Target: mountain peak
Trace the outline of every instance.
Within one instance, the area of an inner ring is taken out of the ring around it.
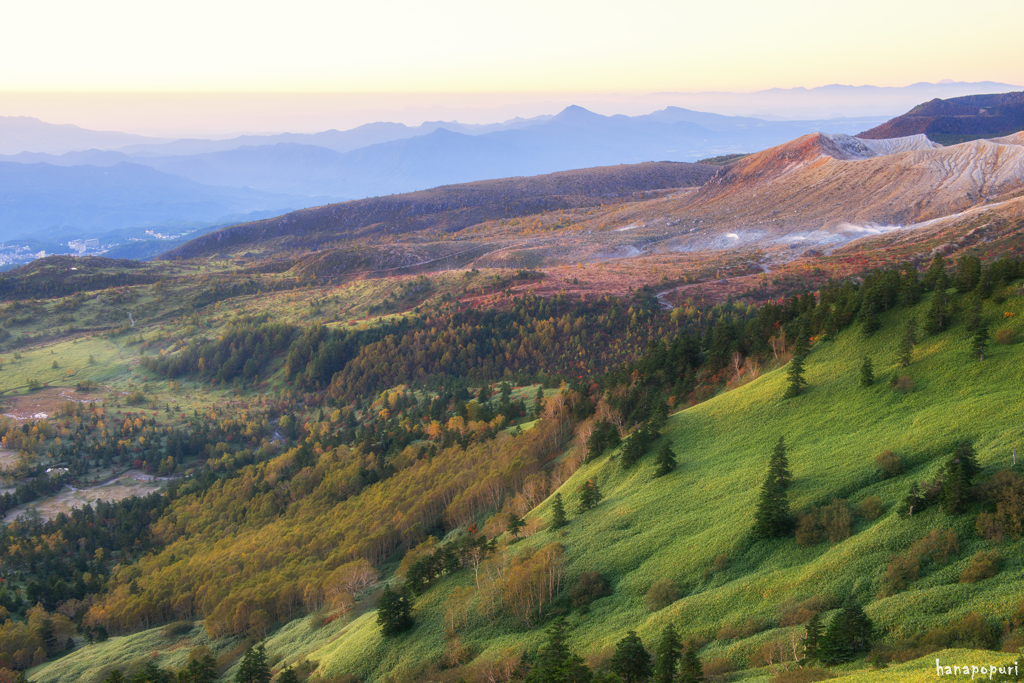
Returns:
[[[588,120],[592,120],[603,117],[580,106],[576,105],[569,105],[558,114],[552,118],[553,121],[572,122]]]

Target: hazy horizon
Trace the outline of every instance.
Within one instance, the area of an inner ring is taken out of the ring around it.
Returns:
[[[519,117],[526,118],[556,114],[569,105],[581,106],[602,115],[643,115],[672,106],[725,115],[798,120],[886,116],[895,116],[934,95],[947,97],[984,92],[1000,92],[1022,88],[1013,84],[979,89],[960,83],[929,84],[920,82],[903,86],[857,86],[774,89],[750,92],[572,93],[163,93],[18,92],[0,93],[0,116],[27,116],[54,124],[70,124],[92,130],[116,131],[163,138],[190,137],[229,137],[248,134],[311,133],[333,129],[344,130],[375,122],[392,122],[415,126],[431,121],[457,121],[464,124],[492,124]]]
[[[721,114],[794,118],[895,115],[920,102],[858,91],[854,98],[793,104],[771,99],[771,89],[813,88],[842,83],[895,89],[921,82],[992,82],[1024,86],[1017,28],[1024,19],[1024,5],[1014,0],[993,0],[983,12],[965,12],[958,0],[901,3],[865,0],[854,9],[789,0],[767,3],[744,0],[724,5],[645,0],[626,7],[610,0],[544,2],[528,0],[513,7],[447,0],[427,5],[409,0],[361,4],[298,0],[285,7],[269,2],[180,0],[170,12],[165,5],[109,0],[82,3],[59,0],[53,3],[15,3],[5,9],[9,30],[0,48],[0,116],[32,116],[48,122],[163,137],[224,136],[345,129],[379,120],[415,125],[439,119],[481,124],[554,113],[573,103],[603,114],[644,114],[672,105]]]

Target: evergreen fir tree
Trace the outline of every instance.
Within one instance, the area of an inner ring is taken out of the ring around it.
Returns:
[[[903,367],[907,367],[911,364],[913,347],[916,343],[916,326],[914,320],[909,320],[899,341],[898,350],[899,362]]]
[[[131,683],[174,683],[175,676],[172,672],[158,667],[154,662],[149,661],[139,670],[132,676]],[[269,667],[266,680],[269,682]]]
[[[834,617],[819,642],[819,659],[826,664],[832,665],[852,661],[857,655],[867,651],[870,647],[874,631],[874,626],[859,604],[849,599],[839,614]]]
[[[657,468],[655,472],[655,477],[662,477],[673,471],[677,464],[674,453],[668,442],[665,442],[659,450],[656,462]]]
[[[944,472],[943,477],[941,496],[942,507],[944,512],[950,515],[959,514],[965,511],[970,498],[970,482],[967,476],[963,463],[957,460],[953,460],[947,466]]]
[[[553,509],[553,513],[551,525],[550,529],[558,529],[566,526],[568,522],[560,493],[556,493],[554,499],[552,507]]]
[[[871,336],[875,332],[881,327],[876,306],[873,302],[866,305],[861,314],[862,326],[862,332],[865,337]]]
[[[860,373],[861,377],[860,382],[861,387],[870,387],[874,382],[873,364],[870,356],[865,355],[861,366]]]
[[[596,506],[601,499],[602,495],[595,481],[591,479],[579,487],[580,497],[579,510],[581,513],[589,510]]]
[[[933,335],[938,333],[945,329],[947,313],[946,309],[947,297],[946,292],[944,288],[937,288],[935,292],[930,306],[926,315],[924,329],[927,334]]]
[[[538,651],[535,665],[525,679],[525,683],[590,683],[594,678],[580,656],[571,652],[567,646],[566,625],[564,619],[559,616],[548,630],[548,642]]]
[[[527,525],[519,516],[514,513],[509,513],[509,517],[507,525],[507,531],[513,534],[514,538],[518,541],[518,535],[522,529]]]
[[[682,646],[679,636],[671,623],[664,628],[657,649],[657,660],[653,675],[655,683],[672,683],[682,657]]]
[[[697,648],[694,643],[689,643],[681,657],[680,670],[678,679],[679,683],[701,683],[705,680],[702,665],[696,653]]]
[[[801,664],[809,662],[817,661],[819,656],[819,646],[822,635],[822,631],[820,619],[820,614],[815,613],[808,622],[805,628],[805,635],[801,642],[804,644],[804,652]]]
[[[983,323],[982,313],[983,311],[983,305],[979,293],[975,292],[968,297],[964,310],[965,326],[968,332],[974,333],[980,328]]]
[[[298,675],[290,665],[282,671],[277,678],[276,683],[300,683]]]
[[[981,472],[981,468],[977,461],[977,454],[971,442],[965,440],[959,443],[954,450],[953,455],[953,459],[963,464],[964,470],[969,481],[973,482],[974,477]]]
[[[978,356],[979,360],[983,362],[985,355],[985,348],[989,338],[989,333],[988,326],[982,323],[977,329],[972,339],[972,353]]]
[[[539,386],[533,403],[532,410],[534,419],[539,419],[542,409],[543,409],[544,395],[543,385]]]
[[[804,366],[804,356],[800,355],[796,355],[789,361],[787,372],[788,383],[784,398],[788,399],[793,398],[799,395],[802,389],[807,383],[803,376]]]
[[[244,655],[234,678],[235,683],[270,683],[271,677],[270,668],[264,646],[262,642],[248,648]]]
[[[397,635],[411,628],[413,624],[413,619],[411,615],[411,605],[408,597],[398,592],[394,591],[389,587],[385,587],[378,604],[378,610],[377,623],[382,626],[382,634],[389,637]]]
[[[949,281],[945,266],[945,260],[942,254],[936,254],[932,261],[924,278],[924,283],[927,289],[931,290],[942,291],[948,288]]]
[[[619,641],[610,663],[611,670],[622,678],[625,683],[633,683],[646,680],[652,675],[651,657],[645,648],[641,640],[634,631],[630,631],[623,639]]]
[[[770,476],[774,477],[783,489],[788,488],[792,482],[792,475],[788,466],[787,450],[784,438],[781,435],[774,449],[769,464],[769,468]]]
[[[970,442],[964,441],[958,445],[943,470],[941,499],[944,512],[948,514],[960,514],[965,510],[970,501],[970,493],[974,478],[980,471],[975,452]]]
[[[206,652],[203,656],[192,659],[183,672],[179,673],[179,679],[185,678],[182,683],[213,683],[217,680],[216,661],[210,653]],[[185,674],[183,678],[182,673]]]
[[[781,438],[771,458],[768,473],[762,485],[755,513],[755,523],[753,529],[754,535],[763,538],[775,538],[783,536],[790,532],[793,526],[793,520],[789,505],[786,489],[792,480],[785,454],[785,440]]]

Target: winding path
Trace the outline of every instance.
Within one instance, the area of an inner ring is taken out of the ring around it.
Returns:
[[[130,322],[130,327],[134,328],[135,323],[131,313],[125,309],[121,309],[106,303],[101,300],[100,295],[97,294],[96,301],[102,305],[110,307],[127,314],[129,318]]]

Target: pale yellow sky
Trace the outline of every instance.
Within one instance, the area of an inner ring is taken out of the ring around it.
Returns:
[[[195,93],[467,93],[476,97],[489,93],[556,93],[560,103],[567,93],[738,92],[840,83],[891,86],[943,79],[1024,83],[1024,57],[1018,31],[1024,20],[1024,4],[1018,0],[992,0],[974,8],[958,0],[865,0],[843,3],[802,0],[713,2],[524,0],[502,3],[457,0],[368,2],[299,0],[178,0],[171,2],[53,0],[5,3],[0,49],[0,114],[12,115],[12,101],[46,103],[46,92]],[[46,107],[19,112],[38,116]]]
[[[501,3],[458,0],[368,2],[296,0],[177,0],[168,3],[131,0],[5,2],[0,57],[0,91],[187,91],[476,92],[720,90],[739,91],[836,83],[890,85],[942,80],[1024,82],[1024,61],[1019,34],[1024,6],[1019,0],[992,0],[973,7],[959,0],[862,0],[846,3],[802,0],[715,2],[521,0]]]

